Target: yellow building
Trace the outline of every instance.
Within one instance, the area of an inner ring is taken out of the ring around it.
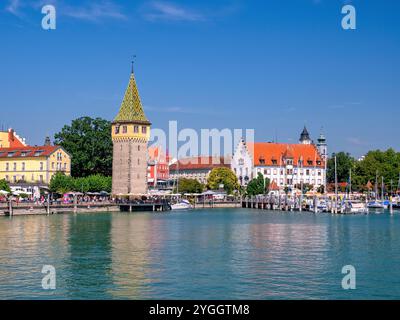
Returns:
[[[4,179],[11,184],[35,184],[48,185],[53,175],[58,172],[62,172],[69,176],[71,172],[71,157],[62,147],[46,145],[47,146],[29,146],[6,148],[0,148],[0,179]]]

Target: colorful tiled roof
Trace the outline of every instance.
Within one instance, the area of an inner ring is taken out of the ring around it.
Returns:
[[[137,122],[141,123],[150,124],[150,123],[146,117],[142,106],[139,94],[133,72],[132,71],[130,78],[120,109],[118,114],[114,120],[114,122]]]
[[[299,166],[299,160],[302,160],[302,167],[319,167],[324,168],[325,165],[315,145],[311,144],[295,144],[273,143],[247,143],[246,146],[252,157],[254,166],[278,166],[283,164],[283,159],[291,158],[295,166]]]
[[[179,161],[179,170],[211,170],[214,168],[222,167],[226,167],[230,168],[230,160],[224,157],[202,156],[197,157],[193,157],[181,159]],[[178,170],[178,163],[176,162],[170,166],[170,171],[174,171]]]
[[[25,147],[9,148],[0,148],[0,158],[19,158],[24,157],[22,158],[39,157],[46,157],[50,155],[56,151],[57,149],[62,148],[59,146],[23,146]]]

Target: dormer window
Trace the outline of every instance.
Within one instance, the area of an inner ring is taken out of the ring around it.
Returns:
[[[312,165],[313,163],[313,161],[312,160],[308,160],[307,163],[308,165]]]
[[[276,159],[272,159],[272,163],[273,165],[277,165],[277,160]]]

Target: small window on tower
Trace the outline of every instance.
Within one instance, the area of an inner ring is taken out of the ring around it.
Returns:
[[[142,133],[145,134],[146,134],[147,130],[147,128],[148,127],[144,126],[142,128]]]
[[[116,126],[115,129],[115,134],[119,134],[120,129],[119,126]]]
[[[134,133],[138,133],[139,131],[139,126],[135,125],[134,128]]]
[[[127,132],[127,127],[125,124],[123,127],[123,133],[126,134]]]

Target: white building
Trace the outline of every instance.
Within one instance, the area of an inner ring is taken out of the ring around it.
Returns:
[[[321,186],[326,186],[326,167],[327,151],[326,140],[322,134],[318,140],[317,146],[312,142],[305,127],[300,138],[300,143],[296,144],[276,143],[246,143],[242,140],[237,147],[231,161],[231,168],[239,179],[239,183],[244,186],[252,179],[256,177],[260,173],[282,189],[286,187],[292,188],[301,184],[311,184],[316,189]]]

